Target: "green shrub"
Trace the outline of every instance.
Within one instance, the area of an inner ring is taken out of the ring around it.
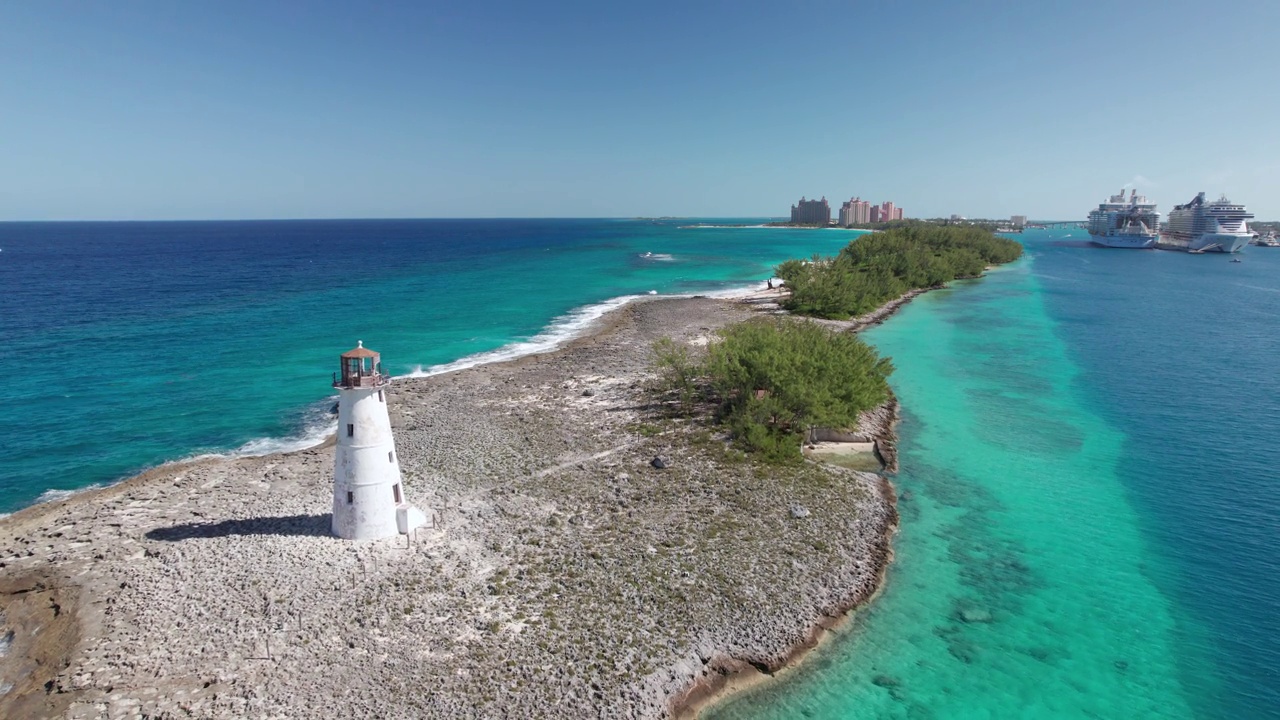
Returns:
[[[701,370],[698,362],[687,345],[678,343],[667,337],[662,337],[653,344],[654,357],[654,367],[658,374],[658,389],[662,391],[675,392],[683,405],[686,409],[696,393],[695,381]]]
[[[773,463],[799,459],[802,433],[814,426],[853,427],[860,413],[884,402],[888,396],[887,376],[892,372],[892,364],[851,333],[837,333],[811,322],[785,318],[757,318],[721,329],[719,342],[710,344],[705,360],[685,368],[690,395],[719,404],[719,420],[729,427],[739,448]],[[662,352],[656,363],[663,367]],[[659,342],[669,350],[669,342]]]
[[[988,265],[1010,262],[1021,256],[1023,247],[1015,241],[999,237],[984,228],[944,226],[922,223],[905,223],[877,233],[862,236],[853,241],[832,258],[815,257],[810,261],[789,260],[776,267],[775,275],[783,279],[792,292],[782,305],[793,313],[833,319],[843,319],[869,312],[910,290],[939,286],[954,279],[980,276]]]

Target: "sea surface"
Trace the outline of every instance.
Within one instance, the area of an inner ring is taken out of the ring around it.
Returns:
[[[1025,232],[1026,258],[984,277],[922,296],[865,337],[895,360],[894,386],[905,408],[898,485],[902,522],[885,591],[798,669],[716,708],[715,718],[1183,718],[1280,718],[1280,373],[1280,249],[1248,248],[1236,264],[1222,256],[1090,248],[1079,230]],[[332,430],[330,378],[340,353],[363,339],[395,374],[427,373],[552,348],[608,309],[638,295],[730,292],[762,283],[779,260],[836,251],[857,234],[846,231],[687,227],[690,220],[377,221],[0,224],[0,361],[9,373],[9,413],[0,414],[0,513],[118,479],[164,462],[210,453],[253,454],[306,446]]]
[[[1226,256],[1089,248],[1081,231],[1027,231],[1027,258],[982,278],[923,296],[864,337],[895,360],[892,383],[905,408],[898,486],[902,523],[884,593],[798,669],[720,706],[711,718],[1280,718],[1280,283],[1280,249],[1248,247],[1237,264]]]
[[[858,231],[695,227],[692,220],[368,220],[356,221],[0,223],[0,365],[7,371],[7,412],[0,414],[0,513],[126,477],[157,464],[207,454],[260,454],[315,445],[333,430],[331,379],[341,353],[360,342],[382,353],[384,366],[395,375],[421,373],[550,349],[611,308],[641,294],[721,293],[762,286],[775,264],[790,258],[838,251]]]

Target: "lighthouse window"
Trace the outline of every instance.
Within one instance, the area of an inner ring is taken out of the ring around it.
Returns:
[[[389,451],[388,456],[389,462],[395,463],[394,462],[394,455],[393,451]]]
[[[354,424],[347,424],[347,437],[353,437],[354,433]]]
[[[383,392],[383,390],[379,390],[378,393],[378,397],[380,402],[385,402]]]
[[[353,504],[354,497],[352,491],[348,491],[346,494],[348,504]]]
[[[399,484],[393,485],[395,503],[400,504],[402,501],[401,488]]]

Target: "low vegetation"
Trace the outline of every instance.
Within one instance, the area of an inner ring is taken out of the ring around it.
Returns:
[[[942,226],[923,223],[905,223],[880,232],[859,237],[832,258],[813,257],[812,261],[789,260],[778,266],[774,273],[792,289],[782,306],[793,313],[831,319],[845,319],[869,312],[910,290],[940,286],[954,279],[977,277],[990,265],[1012,262],[1022,255],[1022,246],[1016,241],[1000,237],[985,229],[974,227]]]
[[[680,412],[689,413],[699,406],[714,408],[716,421],[728,428],[739,448],[770,462],[788,462],[800,459],[801,435],[811,427],[855,427],[859,414],[886,402],[889,392],[886,380],[893,366],[853,334],[836,332],[810,322],[787,318],[757,318],[721,329],[718,341],[710,344],[705,355],[695,355],[689,347],[664,338],[655,344],[655,368],[659,374],[659,387],[679,399]]]

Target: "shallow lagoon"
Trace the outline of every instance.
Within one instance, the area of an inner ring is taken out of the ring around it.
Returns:
[[[787,679],[743,694],[709,714],[713,718],[1050,717],[1189,717],[1194,714],[1180,677],[1193,659],[1179,643],[1173,608],[1147,573],[1162,560],[1148,553],[1140,523],[1118,471],[1125,439],[1079,397],[1078,371],[1047,310],[1035,271],[1039,258],[1030,257],[981,279],[923,296],[864,337],[895,359],[893,384],[906,410],[901,429],[901,474],[897,477],[902,525],[885,593]]]

